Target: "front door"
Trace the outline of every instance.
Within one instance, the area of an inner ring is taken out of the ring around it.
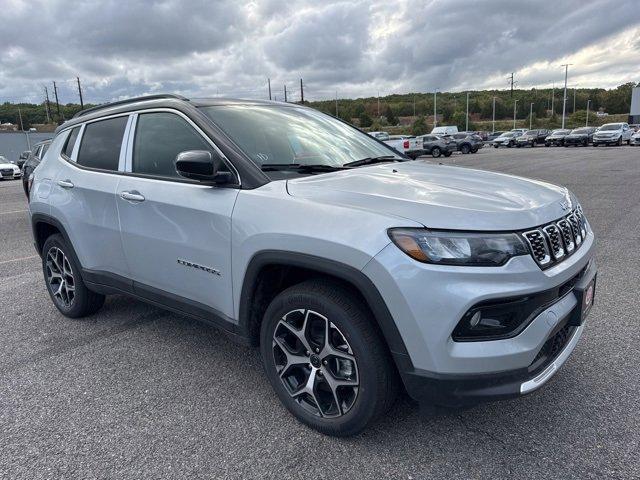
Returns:
[[[118,187],[117,198],[123,247],[136,292],[141,296],[164,303],[175,302],[174,306],[193,313],[211,312],[222,317],[233,317],[231,282],[231,214],[238,193],[237,189],[206,186],[187,181],[175,172],[174,161],[178,153],[189,150],[213,150],[213,145],[181,114],[165,111],[139,113],[135,118],[127,168],[132,174],[123,176]]]

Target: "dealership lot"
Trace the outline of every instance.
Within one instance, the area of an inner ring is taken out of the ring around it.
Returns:
[[[124,297],[111,297],[99,314],[81,321],[62,318],[47,296],[38,258],[32,246],[26,203],[19,181],[0,182],[0,423],[0,476],[9,478],[74,477],[180,478],[184,477],[277,478],[486,478],[542,477],[561,478],[631,478],[640,476],[640,424],[638,364],[640,353],[638,246],[640,242],[640,147],[552,148],[537,147],[532,149],[482,149],[478,153],[428,161],[469,166],[542,179],[569,186],[579,197],[598,238],[599,273],[596,300],[584,337],[566,366],[546,388],[530,396],[513,401],[490,404],[463,411],[424,410],[403,398],[384,421],[351,440],[325,437],[298,424],[280,405],[262,372],[257,350],[236,346],[212,328]]]

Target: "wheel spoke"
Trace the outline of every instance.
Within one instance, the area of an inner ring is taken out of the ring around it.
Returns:
[[[278,374],[282,377],[289,369],[289,368],[295,365],[305,365],[309,363],[309,358],[303,355],[298,355],[290,351],[287,345],[279,337],[274,337],[273,344],[275,346],[277,345],[279,349],[283,352],[286,358],[287,363],[282,368]]]
[[[285,327],[291,333],[302,343],[306,350],[310,350],[310,346],[304,334],[304,324],[302,330],[297,330],[294,326],[290,324],[285,320],[283,318],[278,324],[276,328],[276,333],[279,326]]]

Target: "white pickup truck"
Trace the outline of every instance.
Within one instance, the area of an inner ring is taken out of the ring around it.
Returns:
[[[422,140],[418,138],[410,136],[402,135],[390,135],[388,140],[383,141],[391,147],[401,153],[407,154],[411,152],[419,151],[423,149]]]

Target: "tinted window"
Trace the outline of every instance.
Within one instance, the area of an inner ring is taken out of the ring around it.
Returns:
[[[204,150],[213,151],[211,147],[198,132],[193,129],[184,119],[177,115],[165,112],[142,114],[138,116],[133,151],[133,159],[132,172],[157,176],[181,178],[176,171],[174,162],[177,155],[181,152],[191,150]]]
[[[119,159],[122,140],[128,117],[123,116],[91,123],[86,125],[81,142],[77,162],[79,164],[88,167],[114,171],[118,170]]]
[[[78,134],[80,130],[80,127],[73,128],[66,141],[62,153],[69,158],[71,158],[74,146],[76,142]]]

